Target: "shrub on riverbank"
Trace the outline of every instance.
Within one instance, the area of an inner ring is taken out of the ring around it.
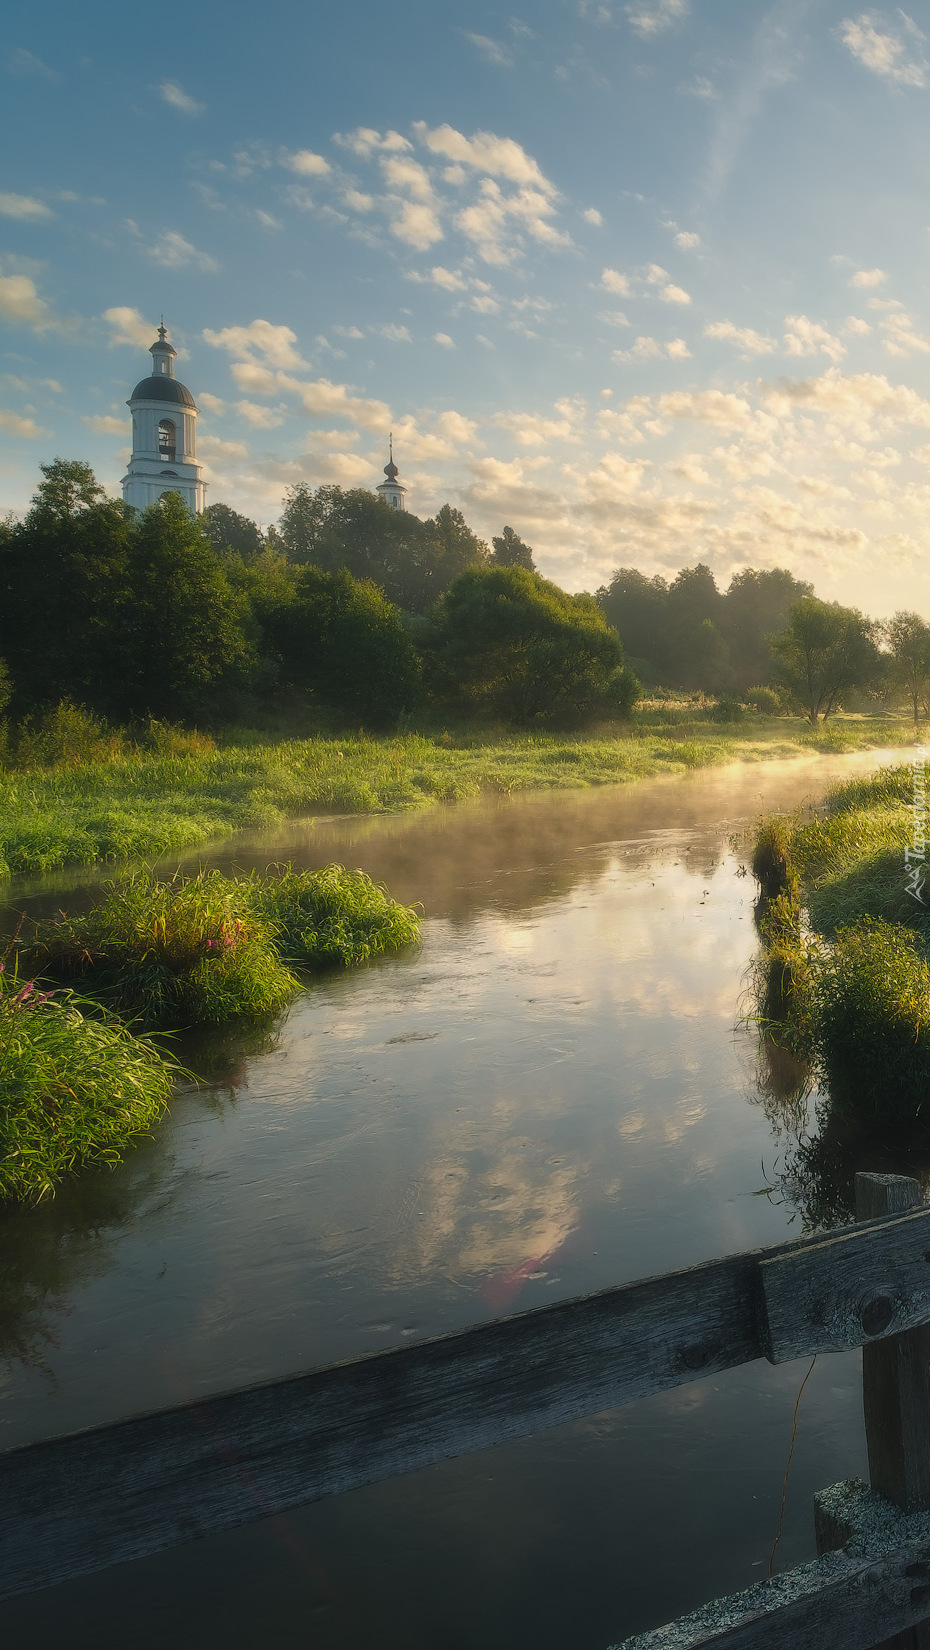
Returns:
[[[166,881],[146,872],[122,877],[90,912],[40,922],[32,939],[18,948],[24,967],[54,981],[75,982],[114,1012],[152,1028],[222,1022],[238,1016],[256,1017],[280,1009],[300,986],[292,967],[307,968],[339,963],[350,967],[378,952],[399,948],[418,938],[416,912],[393,901],[364,874],[332,866],[316,872],[293,873],[288,866],[277,876],[230,879],[215,871]]]
[[[276,946],[282,959],[295,968],[315,968],[330,965],[354,966],[384,951],[398,950],[417,941],[420,932],[416,911],[393,900],[361,870],[349,871],[336,864],[316,871],[294,872],[288,865],[277,875],[250,880],[252,907],[273,924]]]
[[[153,1046],[121,1026],[83,1017],[77,1000],[68,991],[47,995],[29,982],[21,986],[6,974],[0,975],[0,1198],[37,1202],[53,1193],[58,1181],[82,1166],[117,1163],[125,1146],[152,1126],[167,1106],[175,1069]]]
[[[760,823],[752,864],[764,896],[769,888],[783,887],[762,924],[763,954],[756,983],[760,1017],[768,1034],[804,1055],[829,1092],[830,1105],[846,1114],[870,1119],[918,1117],[930,1095],[930,910],[909,892],[904,852],[910,833],[911,770],[903,766],[839,786],[827,800],[825,815],[802,824],[771,818]],[[803,938],[800,919],[803,906],[813,932]],[[787,919],[794,889],[794,928]]]

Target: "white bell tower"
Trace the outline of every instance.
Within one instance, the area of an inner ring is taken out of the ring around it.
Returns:
[[[121,483],[124,502],[141,510],[169,491],[177,491],[193,513],[201,513],[205,507],[205,487],[200,466],[197,462],[195,427],[198,410],[190,391],[174,377],[173,364],[176,352],[167,339],[163,322],[158,329],[158,337],[150,348],[153,359],[152,374],[137,384],[128,402],[132,416],[132,455],[127,472]]]
[[[391,507],[400,510],[406,510],[405,499],[406,489],[404,485],[398,481],[399,471],[393,460],[393,439],[391,434],[389,438],[389,462],[384,468],[384,473],[387,479],[376,487],[376,493]]]

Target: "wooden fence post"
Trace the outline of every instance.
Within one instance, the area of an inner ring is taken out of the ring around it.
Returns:
[[[930,1324],[863,1345],[863,1401],[871,1486],[907,1513],[930,1510]],[[872,1173],[855,1174],[855,1210],[858,1221],[904,1212],[924,1201],[918,1181],[907,1177]],[[882,1642],[875,1650],[930,1650],[930,1620]],[[878,1334],[892,1316],[892,1303],[879,1298],[868,1303],[865,1312],[872,1315],[874,1326],[863,1321],[863,1328]],[[840,1544],[839,1534],[820,1524],[817,1531],[819,1553],[828,1552]]]

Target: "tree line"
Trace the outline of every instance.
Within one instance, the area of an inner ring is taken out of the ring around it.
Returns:
[[[266,531],[222,503],[194,518],[173,492],[142,513],[107,498],[87,464],[59,459],[47,465],[26,518],[0,523],[0,694],[19,723],[67,700],[120,724],[149,717],[207,724],[243,720],[259,706],[309,706],[377,729],[427,707],[524,726],[578,726],[593,719],[628,715],[644,683],[648,687],[701,692],[735,706],[740,699],[760,709],[800,709],[814,721],[866,696],[906,696],[915,718],[930,713],[930,627],[915,613],[900,613],[883,626],[853,609],[818,601],[811,586],[782,569],[741,571],[722,592],[705,564],[683,569],[670,581],[623,567],[594,595],[570,595],[537,573],[532,548],[508,525],[486,545],[448,503],[426,522],[362,489],[289,487],[279,523]]]
[[[256,524],[219,503],[195,519],[175,492],[140,513],[107,497],[88,465],[59,459],[46,466],[26,518],[0,524],[0,660],[4,661],[10,714],[19,724],[67,700],[113,722],[153,718],[212,724],[244,719],[259,706],[313,706],[374,728],[395,725],[399,717],[429,705],[522,725],[575,726],[595,716],[627,715],[638,690],[619,639],[592,596],[571,596],[535,572],[532,551],[509,526],[488,547],[471,532],[460,512],[447,505],[426,523],[361,490],[290,488],[279,525],[263,535]]]

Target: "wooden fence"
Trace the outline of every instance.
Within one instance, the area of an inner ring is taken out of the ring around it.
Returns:
[[[818,1560],[672,1625],[628,1641],[628,1650],[769,1650],[865,1650],[874,1645],[930,1646],[917,1624],[930,1616],[930,1326],[930,1208],[923,1208],[918,1183],[898,1177],[857,1175],[858,1225],[736,1255],[585,1296],[424,1342],[0,1454],[0,1597],[27,1592],[318,1499],[515,1438],[764,1357],[774,1362],[864,1345],[864,1395],[872,1486],[839,1486],[817,1498]]]

